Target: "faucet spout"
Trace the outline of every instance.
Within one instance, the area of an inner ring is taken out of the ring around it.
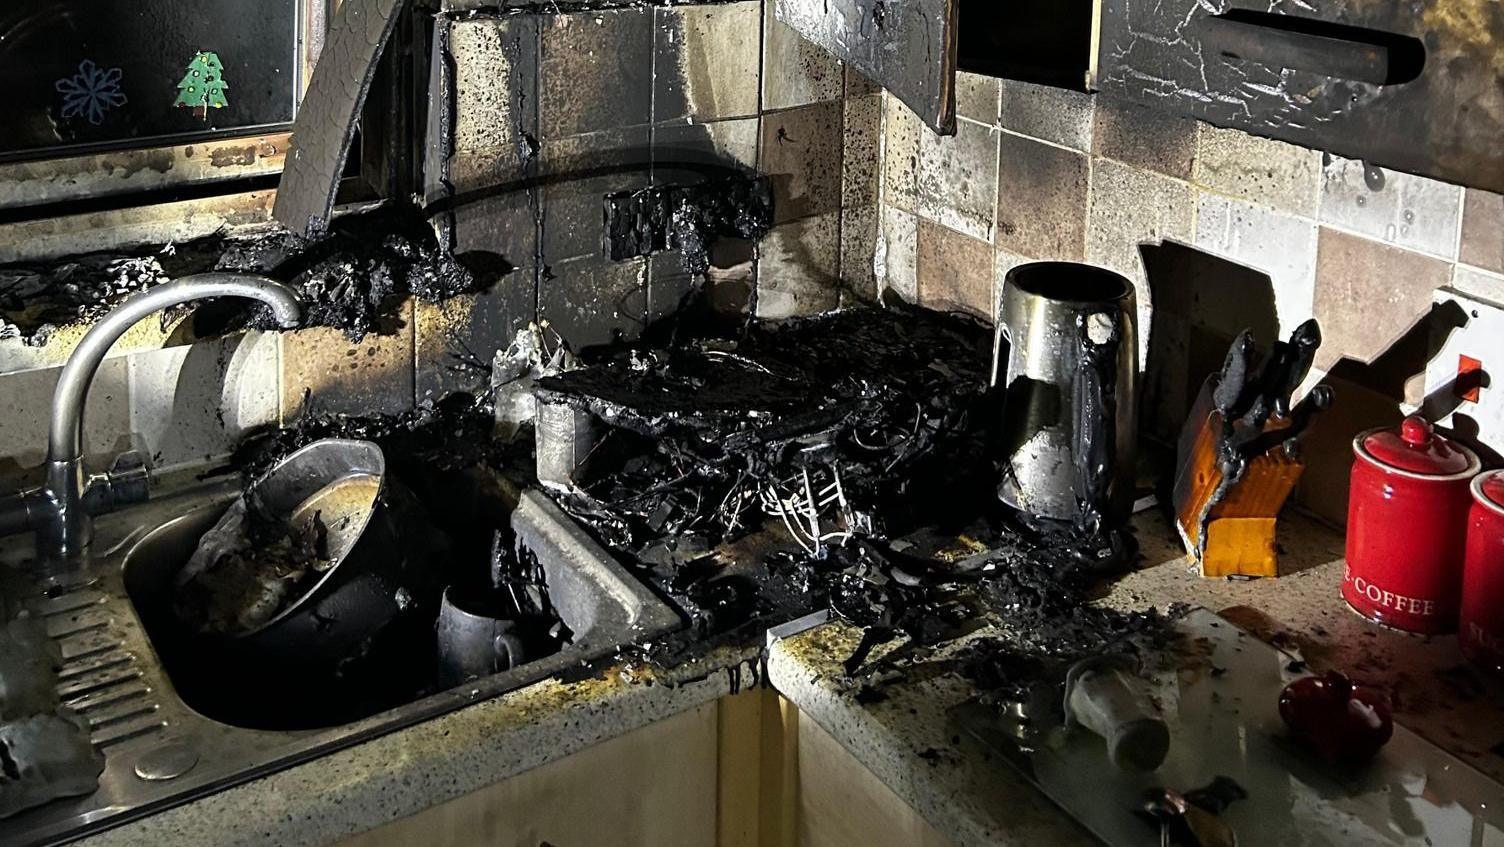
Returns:
[[[271,278],[246,273],[212,272],[184,277],[132,296],[98,322],[86,333],[64,366],[53,396],[48,448],[47,481],[41,495],[41,508],[34,512],[39,544],[44,552],[68,557],[87,546],[93,528],[84,496],[90,484],[83,471],[83,415],[88,389],[109,348],[138,321],[160,310],[198,300],[222,297],[244,297],[268,304],[279,324],[287,329],[298,324],[303,310],[295,290]]]

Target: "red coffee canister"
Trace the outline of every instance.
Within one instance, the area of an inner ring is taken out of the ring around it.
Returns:
[[[1463,653],[1479,666],[1504,674],[1504,471],[1495,470],[1475,477],[1471,487],[1473,501],[1468,521],[1459,636]]]
[[[1418,416],[1406,417],[1398,431],[1382,428],[1361,433],[1354,439],[1355,460],[1351,475],[1343,597],[1360,614],[1391,627],[1426,634],[1447,632],[1456,627],[1460,598],[1466,529],[1471,498],[1469,482],[1482,467],[1477,456],[1465,447],[1437,435],[1429,422]]]

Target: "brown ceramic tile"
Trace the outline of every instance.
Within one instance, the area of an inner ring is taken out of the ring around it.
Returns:
[[[917,188],[922,134],[927,132],[919,118],[898,99],[884,94],[883,202],[912,213],[917,209]]]
[[[635,339],[641,332],[646,316],[646,259],[618,263],[596,257],[586,257],[554,265],[539,283],[539,316],[576,351],[618,341]]]
[[[1321,154],[1316,151],[1274,140],[1253,136],[1236,129],[1225,129],[1203,124],[1199,126],[1193,178],[1196,183],[1223,194],[1311,218],[1316,217],[1322,180]]]
[[[490,364],[497,350],[505,349],[516,333],[534,319],[535,300],[534,275],[531,269],[516,270],[497,281],[490,290],[478,294],[457,296],[441,303],[417,302],[415,307],[416,395],[418,402],[436,401],[456,391],[478,393],[488,389],[489,374],[476,366]]]
[[[920,303],[926,307],[944,310],[963,310],[990,319],[993,311],[993,280],[995,259],[991,245],[920,218],[917,231],[917,284]]]
[[[756,307],[759,318],[777,318],[814,314],[834,308],[840,304],[840,270],[839,212],[832,212],[777,226],[759,245],[758,254]]]
[[[765,112],[840,98],[846,85],[842,65],[830,54],[776,19],[774,2],[765,2],[762,93],[762,107]]]
[[[840,205],[842,176],[843,108],[841,101],[831,101],[766,115],[762,119],[759,169],[770,176],[774,184],[775,222],[783,223],[836,210]]]
[[[1301,454],[1307,464],[1294,496],[1297,503],[1336,525],[1346,525],[1351,468],[1354,460],[1352,445],[1354,437],[1360,432],[1377,427],[1397,426],[1404,414],[1396,401],[1359,384],[1328,374],[1322,381],[1335,389],[1335,398],[1332,407],[1314,418],[1301,441]]]
[[[1001,141],[1000,163],[997,198],[997,247],[1011,252],[1035,259],[1081,260],[1084,256],[1088,184],[1088,161],[1085,155],[1021,136],[1004,134]]]
[[[339,329],[311,328],[281,334],[281,420],[286,425],[308,409],[318,412],[361,414],[401,411],[412,407],[414,400],[414,337],[412,301],[407,301],[397,313],[398,326],[389,334],[369,333],[360,342],[351,342]]]
[[[1466,189],[1465,196],[1459,258],[1462,262],[1498,273],[1504,273],[1504,196],[1475,189]]]
[[[1405,337],[1413,330],[1425,333],[1420,321],[1430,308],[1434,289],[1450,283],[1452,267],[1446,262],[1322,226],[1318,239],[1315,312],[1323,330],[1324,342],[1317,358],[1317,367],[1330,370],[1339,357],[1353,360],[1337,366],[1342,377],[1380,388],[1395,399],[1403,399],[1403,386],[1409,376],[1423,372],[1426,362],[1426,338]]]
[[[545,141],[583,133],[647,124],[650,120],[653,79],[652,47],[653,9],[643,8],[546,16],[541,37],[541,136]]]
[[[758,112],[761,51],[761,8],[759,2],[740,2],[731,4],[657,8],[654,28],[656,75],[653,108],[655,122],[687,118],[699,121],[754,115]]]
[[[844,136],[842,202],[842,207],[874,205],[877,201],[879,192],[879,172],[882,162],[881,136],[882,108],[881,94],[859,96],[844,99],[843,132]]]
[[[999,115],[1001,86],[998,78],[963,72],[956,75],[956,89],[957,111],[959,116],[991,125],[998,121]]]
[[[961,119],[956,135],[947,137],[925,130],[922,135],[918,181],[918,211],[922,216],[980,240],[991,242],[995,223],[997,188],[999,132],[996,128]]]
[[[1097,94],[1093,135],[1093,150],[1095,154],[1177,178],[1187,179],[1191,178],[1196,149],[1197,129],[1193,119],[1180,116],[1169,110],[1154,108]]]
[[[1094,99],[1092,95],[1070,90],[1009,80],[1003,80],[1001,93],[1000,122],[1005,129],[1084,152],[1091,148]]]

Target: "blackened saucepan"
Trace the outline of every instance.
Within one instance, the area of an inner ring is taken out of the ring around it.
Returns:
[[[372,639],[413,606],[403,549],[390,507],[385,459],[379,447],[371,442],[343,439],[325,439],[307,445],[288,456],[250,486],[231,510],[250,508],[296,527],[316,520],[328,564],[297,589],[302,591],[267,620],[247,629],[218,634],[216,647],[256,664],[266,662],[299,667],[335,666],[361,654]],[[179,588],[195,577],[192,563],[177,578]],[[200,552],[227,520],[223,519],[200,543]]]

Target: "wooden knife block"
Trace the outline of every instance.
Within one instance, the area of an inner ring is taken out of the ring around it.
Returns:
[[[1247,576],[1278,577],[1275,537],[1277,517],[1305,468],[1303,460],[1289,456],[1280,445],[1251,460],[1243,477],[1213,504],[1224,477],[1217,463],[1217,444],[1224,420],[1211,402],[1211,382],[1206,383],[1181,434],[1179,454],[1180,460],[1173,498],[1176,527],[1188,551],[1196,557],[1203,577]],[[1276,419],[1266,423],[1265,432],[1288,428],[1288,420]],[[1203,514],[1206,539],[1202,540]]]

